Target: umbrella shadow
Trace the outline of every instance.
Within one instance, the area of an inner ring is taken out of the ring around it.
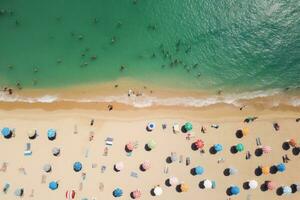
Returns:
[[[283,189],[284,188],[280,187],[276,190],[276,194],[279,196],[283,195]]]
[[[217,152],[213,146],[209,149],[210,154],[212,154],[213,155],[217,153]]]
[[[257,148],[255,151],[255,155],[258,157],[262,156],[263,152],[262,148]]]
[[[184,126],[184,124],[181,128],[182,133],[187,133],[187,131]]]
[[[135,199],[134,194],[133,196],[133,192],[131,192],[130,195],[131,198],[134,199]]]
[[[290,186],[292,190],[292,193],[296,193],[297,191],[297,185],[295,184],[293,184]]]
[[[113,168],[115,172],[120,172],[120,170],[116,169],[116,168],[115,164]]]
[[[297,156],[297,154],[298,156],[300,152],[300,148],[298,147],[294,147],[292,150],[293,155]]]
[[[154,190],[153,187],[150,191],[151,196],[155,196]]]
[[[152,132],[152,130],[148,128],[150,127],[146,126],[146,131],[148,132]]]
[[[199,186],[199,188],[204,189],[205,189],[204,182],[205,181],[200,181]]]
[[[224,176],[229,176],[230,174],[230,170],[231,169],[227,168],[223,171]]]
[[[290,149],[290,146],[288,142],[283,142],[282,146],[283,150],[287,150],[286,151]]]
[[[231,146],[230,151],[232,154],[236,154],[238,152],[235,146],[233,146],[235,145]]]
[[[277,167],[278,166],[274,165],[270,167],[270,173],[272,174],[276,174],[278,171]]]
[[[247,181],[243,183],[243,187],[245,190],[249,190],[250,189],[249,182]]]
[[[178,185],[176,186],[176,190],[179,194],[180,193],[182,192],[181,187],[182,186]]]
[[[237,132],[235,133],[237,138],[242,138],[243,137],[243,133],[242,130],[238,129],[240,130],[235,131]]]
[[[171,187],[170,180],[171,179],[167,179],[165,180],[165,184],[167,187]]]
[[[263,193],[264,192],[268,190],[267,184],[267,180],[265,183],[261,184],[260,189]]]
[[[172,159],[171,156],[168,156],[166,159],[166,163],[171,164],[172,163]]]
[[[147,170],[144,169],[142,163],[139,167],[140,171],[145,172]]]
[[[127,147],[126,145],[124,149],[126,153],[131,153],[132,151],[127,148]]]
[[[149,144],[145,144],[144,149],[147,151],[151,151],[151,148],[147,145]]]
[[[228,189],[227,187],[226,193],[228,196],[232,196],[231,192],[230,188],[231,190],[230,186]]]
[[[193,168],[190,170],[190,174],[194,176],[197,175],[196,172],[195,168]]]
[[[259,167],[257,167],[254,172],[256,176],[261,176],[262,174],[262,169]]]
[[[195,143],[193,143],[191,144],[191,148],[193,151],[197,151],[198,149]]]

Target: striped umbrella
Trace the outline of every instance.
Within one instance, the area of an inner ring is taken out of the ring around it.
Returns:
[[[69,200],[74,199],[75,198],[75,194],[76,194],[74,190],[69,190],[67,191],[66,192],[66,199]]]
[[[123,162],[119,162],[115,164],[115,169],[118,171],[120,171],[124,169],[124,163]]]
[[[136,190],[132,192],[132,197],[135,199],[137,199],[141,197],[141,191],[140,190]]]
[[[269,146],[263,146],[262,149],[263,153],[267,153],[266,154],[271,152],[272,150],[273,149]]]
[[[170,185],[172,185],[173,186],[178,184],[179,182],[178,178],[176,177],[170,177],[169,180]]]
[[[277,187],[275,182],[271,181],[269,181],[268,180],[267,185],[268,190],[273,190],[277,188],[275,187]]]
[[[142,168],[145,170],[147,170],[151,168],[151,164],[150,161],[147,160],[142,163]]]

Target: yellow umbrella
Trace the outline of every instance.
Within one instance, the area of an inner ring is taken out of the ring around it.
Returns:
[[[269,168],[270,167],[265,166],[263,167],[261,167],[262,172],[264,175],[268,175],[270,171]]]
[[[249,129],[250,128],[246,127],[242,129],[242,132],[244,136],[247,136],[249,133]]]
[[[188,185],[183,183],[183,184],[180,185],[180,188],[182,192],[187,192],[189,188]]]

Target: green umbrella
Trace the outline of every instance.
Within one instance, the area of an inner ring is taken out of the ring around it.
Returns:
[[[154,140],[150,140],[147,144],[147,145],[150,149],[154,149],[156,146],[156,142]]]
[[[236,146],[236,150],[239,152],[242,152],[244,149],[244,145],[240,143],[241,144],[237,144]]]
[[[190,122],[186,122],[188,123],[185,123],[184,128],[186,131],[191,131],[193,127],[191,123]]]

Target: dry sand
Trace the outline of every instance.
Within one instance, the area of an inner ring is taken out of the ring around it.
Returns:
[[[282,146],[283,141],[293,138],[300,140],[299,134],[300,124],[295,122],[295,118],[299,117],[299,112],[279,110],[246,110],[241,112],[237,109],[223,106],[217,106],[194,110],[186,108],[175,109],[171,108],[127,109],[116,110],[109,112],[104,110],[80,109],[71,108],[66,110],[61,108],[45,110],[28,108],[22,109],[0,110],[0,128],[5,127],[16,128],[16,137],[8,140],[0,137],[0,164],[7,161],[8,167],[6,172],[0,172],[0,186],[9,181],[11,186],[7,194],[0,192],[0,199],[17,199],[13,194],[16,188],[21,187],[25,189],[25,193],[22,199],[53,200],[65,199],[65,191],[72,189],[76,191],[76,199],[88,198],[105,199],[114,199],[111,192],[117,187],[123,188],[124,194],[120,199],[131,199],[129,193],[136,189],[140,189],[142,193],[142,199],[182,200],[197,199],[221,200],[230,198],[226,195],[226,190],[230,185],[234,184],[240,187],[241,193],[231,199],[250,199],[254,200],[277,199],[300,199],[300,192],[286,196],[278,196],[275,191],[262,192],[259,187],[267,180],[275,181],[279,186],[300,183],[300,175],[299,171],[300,163],[299,156],[294,156],[291,151],[283,151]],[[261,164],[269,166],[283,162],[281,158],[286,153],[291,160],[286,166],[286,172],[269,175],[255,176],[254,169]],[[187,121],[191,121],[194,126],[193,132],[196,138],[186,140],[186,133],[173,134],[172,127],[174,121],[182,125]],[[189,191],[184,193],[177,193],[174,187],[166,187],[165,180],[171,176],[177,176],[180,181],[189,185]],[[271,146],[273,150],[269,155],[255,156],[254,152],[257,147],[255,143],[255,137],[260,137],[262,144]],[[172,152],[176,152],[178,156],[191,157],[191,163],[188,167],[183,163],[166,163],[166,159]],[[198,137],[204,141],[206,154],[202,155],[197,151],[191,150],[191,145]],[[217,184],[217,189],[200,189],[198,183],[205,179],[215,180]],[[128,157],[124,150],[125,144],[130,141],[138,141],[138,148],[134,150],[132,156]],[[255,190],[244,190],[242,186],[244,182],[253,179],[257,180],[260,186]],[[246,151],[235,154],[230,154],[230,146],[238,143],[244,143]],[[155,197],[151,196],[150,191],[158,183],[164,189],[163,196]],[[250,130],[249,136],[239,139],[235,135],[236,130],[248,126]],[[209,148],[216,143],[222,144],[224,149],[221,153],[214,155],[209,154]],[[199,165],[203,166],[205,170],[204,175],[192,176],[189,170]],[[114,141],[108,152],[108,156],[103,156],[106,137],[113,137]],[[224,169],[231,166],[237,168],[239,172],[235,175],[227,177],[223,175]],[[139,169],[139,164],[148,159],[152,165],[150,170],[142,173]],[[55,128],[57,132],[57,139],[53,141],[47,140],[47,132],[48,128]],[[145,151],[144,146],[151,138],[157,142],[157,147],[151,151]],[[29,140],[26,133],[33,128],[38,130],[39,136],[34,140]],[[113,165],[119,161],[124,161],[125,169],[118,173],[113,170]],[[253,123],[247,124],[242,122],[247,115],[256,115],[260,118]],[[59,180],[59,190],[52,191],[47,187],[51,180]],[[23,156],[24,149],[27,142],[31,142],[32,150],[32,156]],[[76,160],[83,163],[83,170],[77,173],[73,171],[73,164]],[[148,122],[155,122],[157,126],[153,132],[149,133],[145,129]],[[47,175],[42,169],[45,163],[50,163],[54,169]],[[51,154],[52,147],[61,147],[61,154],[58,158]],[[86,173],[86,178],[83,182],[83,189],[79,192],[79,185],[82,180],[81,172]],[[280,131],[276,132],[271,125],[276,121],[281,125]],[[249,150],[253,157],[249,160],[245,160],[245,153]],[[43,173],[47,176],[45,185],[40,183]],[[95,134],[93,141],[89,141],[89,134],[92,130]],[[139,177],[135,179],[129,175],[133,171],[137,172]],[[220,124],[220,129],[210,128],[210,124]],[[201,133],[201,126],[207,127],[207,134]],[[100,169],[103,164],[108,168],[103,174]],[[18,168],[25,168],[27,175],[20,173]],[[99,185],[101,181],[104,185],[104,191],[99,191]],[[166,130],[162,130],[161,126],[162,122],[168,125]],[[169,173],[164,175],[164,167],[168,165]],[[226,162],[218,164],[217,159],[224,158]],[[74,125],[78,127],[78,134],[74,134]],[[90,126],[90,119],[95,119],[95,124]],[[34,197],[30,197],[31,190],[34,189]],[[92,168],[93,163],[97,164],[97,168]],[[88,149],[88,157],[85,156]]]

